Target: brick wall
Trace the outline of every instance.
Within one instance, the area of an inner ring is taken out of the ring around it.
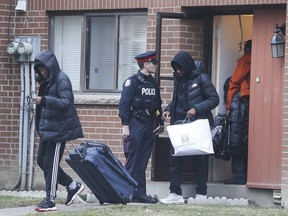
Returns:
[[[9,178],[14,176],[15,172],[17,169],[17,152],[18,154],[17,145],[18,127],[19,123],[18,119],[19,107],[20,84],[19,75],[18,69],[20,68],[17,64],[13,63],[9,55],[6,51],[6,48],[9,41],[13,34],[15,17],[13,15],[13,9],[11,13],[9,8],[13,8],[13,1],[3,0],[0,4],[0,65],[0,96],[0,158],[0,169],[1,173],[0,178],[0,182],[7,182]],[[10,1],[12,4],[10,5]]]
[[[148,8],[152,8],[163,9],[166,11],[172,11],[178,8],[188,6],[222,6],[245,5],[249,5],[282,4],[287,4],[286,0],[235,0],[231,1],[225,0],[179,0],[174,0],[169,1],[165,0],[120,0],[72,0],[63,0],[59,1],[55,0],[28,0],[28,10],[79,10],[110,9],[121,9]]]
[[[79,105],[77,107],[80,118],[83,128],[85,132],[85,140],[94,140],[105,143],[109,146],[117,158],[124,162],[124,156],[122,153],[121,138],[122,126],[120,120],[118,116],[118,106],[86,105]]]
[[[173,58],[180,50],[189,52],[194,59],[198,60],[202,59],[203,38],[204,34],[204,30],[203,21],[180,20],[180,19],[163,18],[162,23],[161,46],[161,60],[160,58],[161,66],[161,77],[173,77],[173,71],[171,67],[171,61]],[[181,12],[181,7],[160,7],[158,8],[154,8],[148,11],[148,26],[147,43],[148,41],[147,49],[151,50],[155,49],[156,29],[156,16],[157,12],[164,12],[168,13],[172,12],[177,13]],[[163,103],[163,109],[167,106],[171,100],[173,91],[173,82],[169,80],[162,79],[160,78],[161,91],[161,95]]]
[[[201,0],[197,1],[185,0],[168,1],[164,0],[155,1],[151,0],[59,0],[28,0],[27,12],[23,13],[13,11],[18,0],[1,0],[0,7],[0,54],[0,83],[1,81],[0,126],[0,186],[5,187],[13,184],[18,171],[18,146],[19,112],[20,86],[19,63],[13,61],[6,51],[6,46],[14,36],[25,35],[41,36],[42,49],[47,48],[48,40],[48,21],[46,11],[88,10],[90,11],[112,9],[125,9],[148,8],[148,15],[147,50],[151,50],[155,49],[156,28],[156,12],[181,12],[181,6],[203,6],[214,5],[216,6],[254,4],[286,4],[286,0],[237,0],[233,1],[219,0]],[[174,19],[167,19],[163,21],[161,64],[161,76],[172,76],[172,71],[170,63],[173,56],[180,50],[184,50],[188,51],[197,59],[202,57],[203,28],[201,21],[191,21],[185,20],[181,21]],[[118,158],[123,162],[124,158],[120,139],[121,127],[117,106],[99,105],[77,105],[78,112],[84,129],[85,139],[95,140],[107,143]],[[162,94],[164,106],[169,103],[173,89],[171,81],[161,81]],[[147,177],[150,178],[150,163],[147,172]],[[197,27],[197,34],[192,34]],[[42,175],[42,172],[37,172],[36,175]],[[13,179],[7,185],[8,179]],[[285,178],[283,183],[288,184]]]

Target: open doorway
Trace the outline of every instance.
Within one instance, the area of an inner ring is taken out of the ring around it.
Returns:
[[[245,5],[237,7],[198,7],[184,8],[182,13],[167,13],[161,12],[157,13],[156,46],[161,62],[161,71],[157,74],[164,92],[163,99],[171,98],[173,79],[171,75],[170,61],[174,52],[182,49],[190,51],[194,57],[202,59],[206,67],[205,71],[210,75],[218,91],[221,101],[214,114],[226,112],[223,95],[223,85],[225,81],[234,71],[237,59],[244,54],[239,44],[251,38],[253,39],[253,49],[252,53],[249,127],[248,164],[248,177],[246,186],[250,188],[281,188],[281,167],[283,116],[283,102],[285,58],[275,59],[271,57],[271,48],[270,43],[275,25],[285,23],[286,5],[282,4],[271,7],[271,5],[261,5],[261,7],[252,7]],[[164,134],[157,138],[152,158],[152,165],[151,180],[156,181],[169,181],[169,154],[167,150],[169,145],[169,136]],[[230,162],[219,160],[211,156],[209,167],[209,181],[222,181],[231,177],[231,169]],[[190,162],[184,167],[189,180],[193,180],[193,170]],[[166,32],[171,24],[175,24],[170,32]],[[196,51],[188,49],[196,45]],[[174,32],[176,36],[168,40]],[[172,44],[166,44],[169,40]],[[196,41],[193,37],[198,36]],[[174,29],[179,29],[178,33]]]
[[[243,43],[249,39],[252,39],[253,23],[253,15],[227,15],[225,16],[214,16],[213,33],[213,55],[212,60],[213,64],[212,69],[212,79],[213,79],[220,97],[220,101],[219,105],[216,110],[216,113],[225,113],[226,110],[225,107],[223,95],[224,95],[223,88],[224,83],[227,78],[232,74],[235,68],[238,57],[239,59],[243,54],[244,45]]]
[[[223,85],[227,78],[231,76],[235,68],[237,61],[244,53],[244,42],[252,38],[253,26],[253,15],[226,15],[224,16],[215,16],[213,23],[213,46],[212,69],[212,79],[214,82],[220,98],[220,102],[218,106],[215,110],[215,114],[220,113],[225,113],[226,111],[224,99],[224,94]],[[221,160],[211,157],[211,161],[212,160],[210,169],[212,173],[210,173],[211,179],[213,181],[222,181],[231,177],[231,162]]]
[[[207,69],[205,70],[211,77],[220,97],[220,103],[214,114],[226,112],[223,95],[223,85],[225,81],[233,72],[238,58],[243,55],[243,47],[244,41],[252,38],[252,33],[253,15],[220,15],[201,17],[197,20],[192,16],[180,14],[166,14],[159,14],[162,16],[157,23],[160,23],[157,30],[157,46],[158,53],[161,53],[161,49],[169,46],[163,46],[164,42],[166,42],[164,33],[167,28],[163,28],[162,23],[164,27],[167,20],[182,20],[179,25],[184,26],[188,26],[187,29],[196,29],[200,32],[203,44],[201,47],[202,48],[199,56],[194,55],[195,59],[202,59]],[[169,156],[169,149],[170,141],[168,136],[163,135],[157,139],[152,158],[152,180],[157,181],[165,181],[169,180]],[[231,177],[231,173],[230,162],[218,160],[211,156],[209,168],[209,181],[222,181]],[[183,174],[182,172],[183,181],[193,181],[195,177],[195,168],[189,157],[187,157],[187,163],[183,165]],[[159,80],[166,83],[161,85],[173,86],[173,79],[170,74],[170,69],[166,74],[166,70],[163,67],[163,60],[162,63],[161,76],[159,72]],[[183,45],[180,40],[179,45],[179,50],[184,49],[188,46]],[[196,25],[198,28],[188,28]],[[194,35],[192,33],[184,35]],[[169,88],[171,92],[174,88]],[[172,47],[176,47],[174,43]],[[167,53],[166,50],[162,53]],[[161,32],[164,36],[162,37]]]

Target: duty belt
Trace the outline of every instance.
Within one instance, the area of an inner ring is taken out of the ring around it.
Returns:
[[[145,122],[146,122],[153,119],[154,116],[149,113],[148,109],[144,109],[146,110],[133,110],[132,116],[136,118]]]

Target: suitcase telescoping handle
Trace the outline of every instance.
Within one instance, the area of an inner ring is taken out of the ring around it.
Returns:
[[[81,153],[72,141],[70,141],[71,144],[77,153],[80,157],[82,159],[84,159],[86,155],[85,152],[87,152],[87,145],[84,145],[84,149],[83,154]],[[69,154],[70,156],[70,152],[66,146],[65,147]]]

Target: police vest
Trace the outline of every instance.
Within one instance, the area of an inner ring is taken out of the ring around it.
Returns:
[[[157,110],[160,106],[161,104],[161,100],[158,88],[155,80],[151,77],[146,77],[149,79],[144,79],[144,78],[136,74],[132,76],[133,81],[137,82],[137,87],[135,95],[132,104],[133,109],[135,110],[139,109],[143,110],[147,109],[149,112],[153,112]]]

